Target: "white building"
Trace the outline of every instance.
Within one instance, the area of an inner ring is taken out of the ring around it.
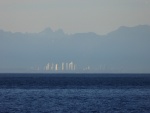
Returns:
[[[70,62],[69,65],[69,70],[74,70],[74,66],[73,62]]]
[[[55,67],[55,71],[59,70],[58,69],[58,64],[56,64]]]
[[[52,70],[54,70],[54,64],[52,62],[51,69]]]
[[[47,72],[48,71],[50,70],[50,64],[48,63],[45,68]]]
[[[70,69],[69,68],[68,63],[66,63],[66,70]]]
[[[65,68],[65,65],[66,64],[62,63],[62,72]]]

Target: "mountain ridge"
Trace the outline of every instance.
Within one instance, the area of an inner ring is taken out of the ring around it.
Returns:
[[[78,66],[78,68],[89,66],[95,69],[102,67],[98,72],[118,72],[118,70],[122,72],[150,72],[150,55],[149,51],[150,47],[150,26],[144,25],[146,26],[125,27],[120,28],[106,35],[98,35],[92,32],[84,33],[77,33],[69,35],[64,33],[61,29],[59,30],[53,31],[50,29],[46,29],[43,34],[39,34],[42,32],[36,33],[22,33],[18,32],[14,33],[10,32],[6,32],[0,29],[0,54],[1,52],[0,59],[0,73],[3,68],[9,71],[9,69],[14,68],[17,70],[17,67],[21,68],[25,68],[30,70],[29,68],[36,65],[43,67],[48,63],[54,63],[69,62],[74,61]],[[108,68],[105,67],[110,67]]]
[[[118,32],[128,30],[135,30],[133,31],[137,30],[150,31],[150,25],[138,25],[133,27],[121,26],[117,29],[108,33],[105,35],[98,35],[98,34],[94,32],[90,32],[78,33],[70,34],[70,36],[78,35],[82,35],[86,34],[91,35],[103,36],[107,36],[115,32],[120,31]],[[0,34],[4,33],[15,34],[20,34],[24,35],[29,34],[27,35],[33,34],[37,34],[35,35],[42,34],[52,34],[59,33],[65,35],[69,36],[67,35],[69,34],[63,33],[65,32],[61,29],[57,29],[59,30],[54,31],[49,27],[46,28],[40,32],[36,33],[31,33],[25,32],[27,33],[17,32],[5,31],[1,29],[0,30]]]

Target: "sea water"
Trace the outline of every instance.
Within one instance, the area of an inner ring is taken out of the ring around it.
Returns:
[[[0,74],[0,113],[150,113],[150,74]]]

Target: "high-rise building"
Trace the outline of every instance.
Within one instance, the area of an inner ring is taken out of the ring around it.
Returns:
[[[66,70],[70,69],[69,68],[68,63],[66,63]]]
[[[49,62],[46,66],[46,71],[49,71],[50,70],[50,66]]]
[[[65,68],[65,65],[66,64],[62,63],[62,72]]]
[[[54,70],[54,64],[52,62],[51,66],[51,70]]]
[[[74,66],[73,62],[70,62],[69,65],[69,70],[74,70]]]
[[[72,70],[76,70],[76,66],[75,63],[73,68],[75,68]]]
[[[55,67],[55,71],[59,70],[58,69],[58,64],[56,64]]]

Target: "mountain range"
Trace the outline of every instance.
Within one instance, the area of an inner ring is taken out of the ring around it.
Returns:
[[[72,61],[80,68],[88,66],[96,70],[99,66],[101,69],[97,72],[108,72],[139,73],[149,73],[150,71],[150,25],[140,25],[133,27],[127,27],[123,26],[114,31],[111,32],[106,35],[99,35],[95,33],[91,32],[85,33],[66,34],[60,29],[56,31],[51,30],[51,28],[47,28],[39,33],[26,33],[16,32],[14,33],[6,31],[0,30],[0,72],[12,72],[10,71],[20,72],[18,71],[25,72],[25,71],[30,72],[30,67],[38,66],[42,68],[48,63],[53,63],[70,62]]]

